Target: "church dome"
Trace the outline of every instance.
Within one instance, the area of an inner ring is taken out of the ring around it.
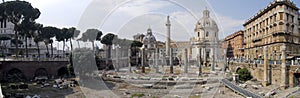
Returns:
[[[150,28],[149,29],[148,27],[147,34],[144,38],[143,40],[144,44],[155,43],[156,42],[156,38],[154,37],[152,33],[152,29]]]
[[[203,17],[199,20],[197,22],[195,29],[195,36],[193,40],[197,42],[206,41],[217,41],[218,39],[218,34],[219,30],[216,22],[210,17],[210,13],[207,9],[203,11]]]
[[[208,10],[204,10],[203,13],[203,17],[198,21],[196,25],[196,29],[208,29],[209,28],[217,30],[218,28],[216,23],[211,17],[210,19],[210,14],[209,16],[210,12]]]

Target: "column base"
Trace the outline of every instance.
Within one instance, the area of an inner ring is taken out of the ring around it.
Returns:
[[[286,85],[281,85],[280,88],[282,90],[284,90],[288,88]]]
[[[262,85],[265,87],[270,85],[271,84],[266,81],[264,81],[263,80]]]

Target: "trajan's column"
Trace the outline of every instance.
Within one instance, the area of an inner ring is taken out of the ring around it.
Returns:
[[[167,35],[166,39],[167,37],[166,42],[166,57],[169,57],[170,55],[170,30],[171,24],[169,18],[169,16],[167,16],[167,20],[166,25],[167,28],[166,37]]]

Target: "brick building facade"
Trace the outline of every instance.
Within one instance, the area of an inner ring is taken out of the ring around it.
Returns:
[[[227,58],[232,58],[236,59],[239,58],[243,58],[244,54],[244,44],[243,40],[244,36],[244,32],[241,30],[239,31],[238,31],[230,35],[225,38],[222,44],[222,47],[226,49]]]

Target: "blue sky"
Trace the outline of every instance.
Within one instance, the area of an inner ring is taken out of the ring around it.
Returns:
[[[216,12],[229,16],[230,16],[236,19],[247,19],[254,15],[255,14],[261,9],[265,8],[269,3],[273,1],[274,0],[208,0],[211,5],[212,5]],[[296,7],[300,7],[300,0],[290,0],[292,1],[298,6]]]
[[[211,11],[211,16],[218,24],[220,30],[219,33],[219,38],[221,39],[230,34],[243,29],[242,24],[249,18],[256,14],[261,9],[265,8],[272,0],[41,0],[25,0],[32,3],[33,6],[39,8],[42,14],[41,15],[37,22],[44,24],[44,26],[55,26],[60,28],[67,27],[75,27],[84,32],[90,28],[95,28],[107,33],[114,33],[119,35],[119,37],[124,38],[132,39],[132,36],[138,33],[145,33],[150,26],[153,29],[154,33],[158,40],[163,41],[165,40],[165,26],[166,16],[170,15],[172,24],[171,29],[171,39],[179,41],[187,41],[194,36],[194,30],[196,22],[202,17],[202,11],[206,8]],[[300,0],[293,0],[298,7],[300,7]]]

